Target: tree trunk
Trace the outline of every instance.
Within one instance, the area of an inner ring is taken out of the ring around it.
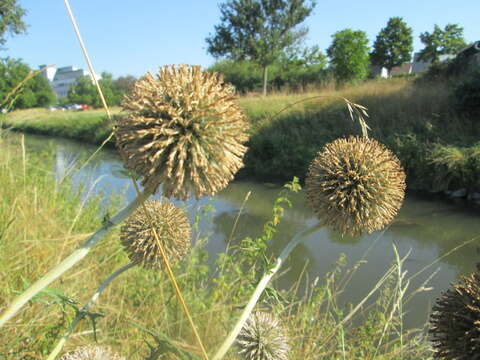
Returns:
[[[268,70],[267,66],[264,66],[263,69],[263,96],[266,96],[267,94],[267,88],[268,74]]]

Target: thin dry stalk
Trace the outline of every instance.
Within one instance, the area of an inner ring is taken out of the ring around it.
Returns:
[[[178,298],[186,315],[195,337],[201,349],[203,357],[207,360],[209,359],[208,355],[200,337],[197,330],[187,305],[183,297],[180,289],[171,268],[170,262],[160,239],[153,223],[152,217],[144,203],[142,203],[143,209],[146,217],[150,224],[150,228],[155,239],[157,244],[157,246],[160,251],[165,268],[174,288],[176,295]],[[140,193],[139,188],[134,179],[132,179],[135,190],[139,195]]]

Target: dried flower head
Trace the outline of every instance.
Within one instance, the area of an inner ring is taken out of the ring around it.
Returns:
[[[432,340],[433,346],[436,351],[435,358],[449,360],[467,360],[480,359],[480,263],[477,272],[461,278],[461,280],[450,289],[443,293],[437,301],[430,319],[431,326],[430,333]]]
[[[243,165],[242,159],[247,149],[244,144],[248,139],[248,123],[244,114],[234,102],[234,88],[228,84],[224,84],[220,74],[202,71],[199,66],[163,66],[156,77],[148,73],[136,83],[131,94],[124,98],[123,107],[127,114],[119,120],[115,128],[117,145],[124,160],[126,168],[135,172],[143,177],[143,186],[155,192],[161,183],[163,187],[163,194],[167,197],[173,196],[179,199],[187,199],[191,190],[197,199],[205,195],[212,195],[225,187],[233,179],[234,175]]]
[[[346,139],[338,139],[326,145],[324,151],[319,153],[310,165],[306,181],[308,202],[318,216],[324,224],[343,234],[358,235],[364,232],[370,233],[382,229],[393,220],[403,201],[405,190],[405,175],[399,161],[393,153],[375,140],[363,137],[350,137]]]
[[[110,350],[110,348],[101,346],[95,346],[89,345],[82,347],[78,348],[62,356],[59,360],[125,360],[125,358],[118,355]]]
[[[277,319],[272,315],[268,313],[258,311],[251,314],[241,331],[237,339],[237,343],[240,349],[239,353],[245,360],[287,360],[289,350],[288,339],[284,330]]]
[[[145,206],[151,219],[160,241],[169,261],[172,265],[182,259],[189,250],[191,243],[191,233],[188,219],[182,210],[169,201],[150,200],[145,202]],[[151,229],[149,218],[145,213],[143,206],[140,206],[124,224],[121,228],[120,233],[120,239],[131,261],[136,262],[147,268],[162,269],[164,265],[159,247]]]

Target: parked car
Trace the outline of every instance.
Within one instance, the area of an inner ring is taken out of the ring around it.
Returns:
[[[46,110],[53,111],[64,111],[65,109],[63,107],[59,106],[50,106],[46,108],[48,109]]]
[[[82,105],[76,104],[68,104],[70,105],[66,105],[65,108],[67,110],[73,110],[75,111],[82,110]]]

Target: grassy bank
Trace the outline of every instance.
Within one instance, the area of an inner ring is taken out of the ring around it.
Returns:
[[[103,214],[99,198],[90,198],[84,203],[79,192],[67,182],[57,184],[51,171],[53,159],[50,153],[31,153],[17,140],[9,140],[0,136],[0,243],[0,312],[23,289],[66,255],[100,225]],[[292,350],[290,359],[420,359],[429,359],[431,355],[426,340],[415,333],[403,329],[398,305],[402,302],[401,281],[396,274],[402,272],[395,264],[368,307],[363,308],[347,321],[352,307],[341,307],[341,294],[355,270],[345,266],[345,258],[340,258],[326,277],[309,283],[306,292],[299,295],[296,287],[277,295],[272,289],[263,299],[262,306],[270,309],[279,316],[289,334]],[[148,359],[199,359],[198,349],[165,274],[133,268],[116,280],[102,295],[92,311],[105,316],[96,318],[96,335],[99,343],[111,346],[130,360],[147,359],[150,353],[148,342],[158,354]],[[2,331],[0,338],[0,359],[44,359],[75,315],[75,308],[84,304],[101,281],[115,269],[129,262],[118,241],[118,232],[114,231],[81,262],[29,303]],[[232,247],[231,252],[216,259],[216,267],[207,267],[207,256],[201,245],[206,241],[201,235],[198,244],[175,271],[202,338],[210,352],[217,348],[245,304],[264,264],[240,247]],[[67,344],[67,349],[94,342],[91,321],[84,321]],[[236,351],[232,351],[227,359],[237,359]],[[300,278],[298,284],[307,282],[306,278]],[[116,206],[114,200],[110,213]]]
[[[9,114],[1,120],[2,126],[29,133],[54,136],[68,138],[95,144],[100,144],[111,134],[112,125],[108,120],[103,109],[83,111],[50,111],[46,109],[29,109],[27,110],[15,111]],[[114,115],[119,112],[120,108],[115,108],[111,110]]]
[[[274,94],[265,98],[258,96],[247,96],[239,99],[238,103],[245,111],[252,125],[245,169],[240,173],[256,179],[284,181],[296,176],[304,177],[309,163],[324,144],[341,136],[360,134],[359,125],[351,121],[341,96],[368,107],[370,118],[366,120],[372,129],[371,135],[391,148],[400,159],[407,172],[409,186],[413,189],[433,191],[453,190],[464,187],[472,191],[480,189],[480,168],[479,153],[480,126],[475,120],[458,115],[453,109],[450,84],[443,82],[414,84],[413,79],[374,80],[357,86],[337,91],[327,90],[321,92],[297,94]],[[68,137],[100,144],[108,135],[111,127],[106,121],[101,111],[82,113],[50,113],[41,109],[10,113],[5,117],[3,125],[22,131]],[[298,102],[301,102],[276,115],[281,110]]]

